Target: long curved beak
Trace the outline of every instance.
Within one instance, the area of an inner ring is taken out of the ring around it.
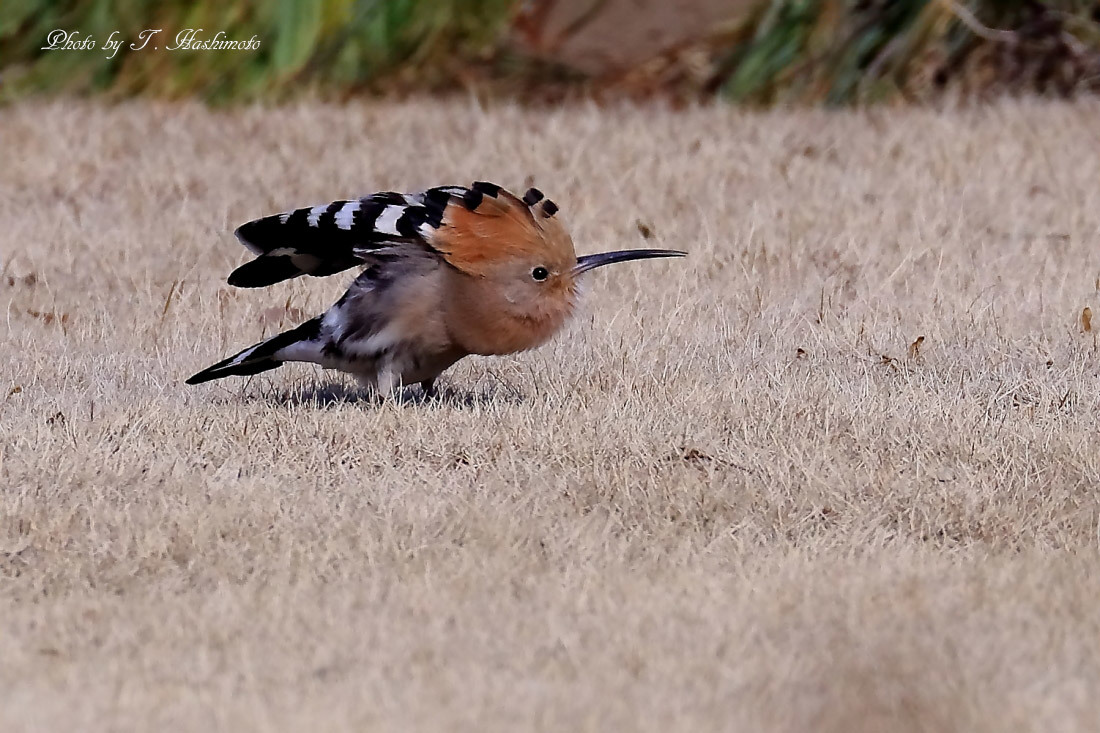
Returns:
[[[610,264],[634,260],[652,258],[679,257],[686,256],[687,252],[669,250],[649,249],[617,251],[580,256],[577,260],[577,265],[572,269],[572,274],[576,275],[598,267]]]

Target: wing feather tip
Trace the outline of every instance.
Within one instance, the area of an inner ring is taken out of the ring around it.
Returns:
[[[264,255],[242,265],[235,269],[227,279],[227,283],[234,287],[247,288],[265,287],[307,273],[295,265],[291,257]]]
[[[262,219],[247,222],[237,227],[233,232],[234,237],[245,247],[250,251],[258,255],[263,253],[263,248],[254,241],[251,235],[256,226]]]

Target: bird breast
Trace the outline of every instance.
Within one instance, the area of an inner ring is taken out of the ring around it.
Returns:
[[[447,328],[453,340],[468,352],[481,355],[503,355],[534,348],[546,342],[562,327],[572,313],[575,297],[571,288],[547,288],[532,298],[511,298],[492,281],[455,273],[451,279],[447,301]]]

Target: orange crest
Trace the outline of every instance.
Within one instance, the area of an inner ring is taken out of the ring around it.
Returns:
[[[556,217],[557,206],[535,189],[530,189],[522,200],[508,191],[492,186],[475,184],[476,195],[472,197],[453,197],[445,209],[440,226],[429,233],[427,239],[449,264],[470,275],[481,276],[496,263],[517,259],[536,261],[564,271],[576,264],[576,255],[571,237]]]

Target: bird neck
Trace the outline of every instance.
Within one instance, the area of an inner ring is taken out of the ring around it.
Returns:
[[[550,292],[533,302],[516,302],[492,280],[470,276],[459,272],[451,272],[448,291],[446,323],[452,339],[467,352],[483,355],[502,355],[530,349],[545,343],[561,328],[572,313],[575,297],[572,291]]]

